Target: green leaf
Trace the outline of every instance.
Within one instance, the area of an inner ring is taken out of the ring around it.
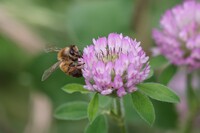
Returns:
[[[67,120],[78,120],[82,119],[87,118],[87,108],[88,104],[86,102],[82,102],[78,101],[77,102],[73,102],[67,103],[62,105],[56,109],[55,114],[54,116],[58,119]]]
[[[111,103],[112,101],[111,97],[106,96],[102,95],[99,95],[99,106],[103,108],[104,108],[108,107]]]
[[[155,120],[155,113],[153,105],[150,99],[145,95],[138,91],[137,91],[133,93],[132,94],[132,99],[134,108],[136,111],[141,117],[141,118],[145,120],[148,124],[153,125],[153,124]]]
[[[84,86],[80,84],[70,83],[72,84],[68,84],[66,85],[61,89],[70,94],[75,92],[79,92],[83,94],[86,94],[91,92],[86,89],[82,87]]]
[[[156,56],[152,58],[150,58],[150,65],[152,69],[158,68],[159,67],[168,63],[168,60],[163,56],[159,55],[157,56]]]
[[[108,128],[105,116],[101,115],[97,117],[96,118],[93,122],[94,123],[89,124],[86,128],[85,133],[107,133],[108,132]]]
[[[87,111],[88,115],[89,121],[92,122],[96,116],[98,111],[99,106],[99,102],[98,93],[96,93],[91,100],[88,106],[88,113]]]
[[[171,64],[167,66],[160,75],[158,79],[159,83],[166,85],[167,85],[172,78],[175,74],[177,71],[177,67]]]
[[[166,102],[177,103],[180,101],[179,97],[174,93],[176,92],[174,92],[167,87],[161,84],[155,83],[142,83],[136,86],[138,87],[138,88],[147,95],[153,99]]]

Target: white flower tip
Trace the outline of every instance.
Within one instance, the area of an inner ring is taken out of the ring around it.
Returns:
[[[91,40],[94,42],[92,43],[96,45],[96,40],[95,39]]]

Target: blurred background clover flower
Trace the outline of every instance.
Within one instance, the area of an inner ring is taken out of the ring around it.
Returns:
[[[178,66],[186,66],[190,69],[196,69],[200,68],[200,3],[195,1],[187,1],[183,3],[183,4],[175,6],[174,8],[167,10],[160,21],[161,29],[154,29],[153,32],[153,38],[155,41],[161,54],[162,54],[174,64]]]
[[[103,95],[109,95],[113,94],[121,97],[128,93],[138,90],[135,86],[136,84],[140,83],[146,79],[150,71],[150,67],[148,61],[148,57],[142,49],[139,42],[136,41],[127,36],[124,38],[122,34],[110,33],[107,38],[105,37],[98,38],[97,40],[93,39],[93,44],[84,48],[82,62],[84,63],[83,74],[86,84],[86,89],[93,91],[99,92]]]

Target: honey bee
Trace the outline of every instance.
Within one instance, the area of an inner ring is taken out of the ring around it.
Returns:
[[[77,60],[82,57],[82,55],[77,46],[73,45],[68,46],[70,47],[61,48],[63,49],[51,47],[46,49],[46,52],[55,52],[59,53],[57,55],[58,62],[57,62],[51,66],[51,67],[44,71],[44,73],[42,77],[42,81],[46,80],[52,73],[53,72],[54,72],[59,66],[61,70],[68,75],[75,77],[81,77],[82,75],[82,64]]]

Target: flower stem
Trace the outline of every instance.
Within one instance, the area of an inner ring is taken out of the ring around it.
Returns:
[[[124,109],[123,100],[120,98],[115,98],[114,101],[114,112],[113,112],[115,115],[115,119],[117,120],[119,128],[120,128],[121,132],[122,133],[127,133],[125,124],[124,115]]]
[[[198,109],[198,100],[192,87],[192,74],[188,74],[187,77],[187,91],[186,89],[187,96],[187,100],[188,110],[189,108],[186,120],[184,126],[182,133],[191,133],[193,128],[193,122],[197,113]]]

